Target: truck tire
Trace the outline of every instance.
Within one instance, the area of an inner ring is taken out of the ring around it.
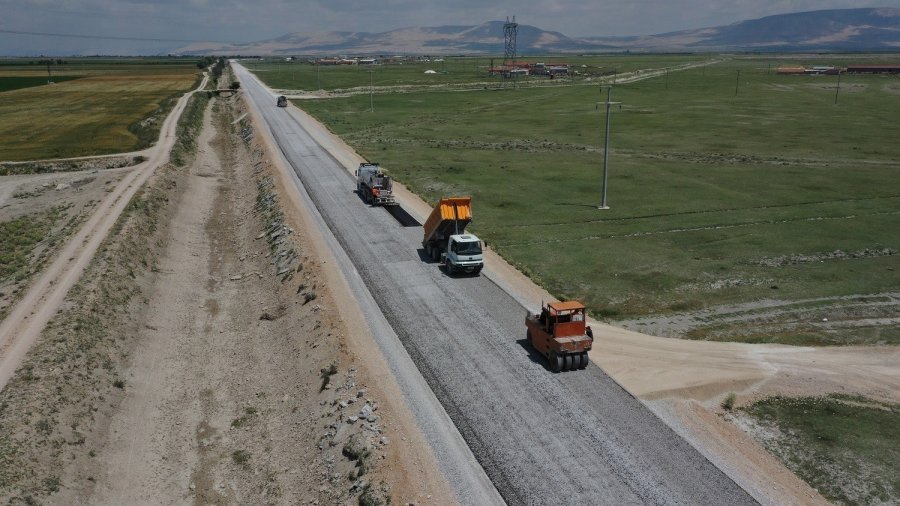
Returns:
[[[552,371],[557,373],[561,371],[563,367],[563,357],[559,355],[554,352],[551,352],[550,359],[550,366]]]
[[[583,352],[581,355],[581,362],[579,368],[579,369],[583,370],[584,369],[588,366],[589,361],[589,357],[587,352]]]
[[[475,275],[479,275],[483,267],[484,266],[479,266],[475,268],[474,268],[473,272]]]
[[[567,371],[572,370],[573,357],[571,354],[567,354],[564,356],[564,360],[562,369],[563,371]]]
[[[575,370],[580,369],[580,368],[582,357],[580,353],[576,354],[572,354],[572,359],[571,370]]]

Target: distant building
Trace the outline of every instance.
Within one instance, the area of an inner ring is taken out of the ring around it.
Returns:
[[[822,75],[826,74],[831,75],[835,75],[841,73],[843,69],[831,66],[816,66],[808,68],[800,66],[795,66],[789,67],[780,67],[775,70],[778,75]]]
[[[900,74],[900,65],[856,65],[854,66],[848,66],[846,70],[848,73],[863,74]]]
[[[541,75],[546,76],[563,75],[567,75],[569,72],[570,65],[566,63],[555,63],[549,64],[541,62],[535,63],[516,61],[508,64],[490,68],[488,73],[495,74],[499,74],[508,77],[519,75]]]

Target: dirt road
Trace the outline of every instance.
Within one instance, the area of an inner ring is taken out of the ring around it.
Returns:
[[[170,151],[175,142],[175,130],[178,119],[193,91],[189,92],[179,100],[161,127],[159,140],[147,154],[147,160],[135,167],[96,208],[93,214],[74,237],[69,241],[58,256],[31,286],[27,293],[0,324],[0,390],[4,387],[50,319],[58,309],[68,291],[80,277],[83,271],[129,201],[153,173],[155,169],[168,161]],[[203,89],[209,79],[206,75],[197,89]]]
[[[237,136],[239,99],[216,99],[207,110],[194,161],[186,168],[167,165],[151,179],[116,228],[77,289],[9,385],[0,406],[0,500],[70,504],[143,504],[356,503],[361,496],[422,504],[453,503],[453,495],[419,429],[412,423],[396,384],[384,372],[379,352],[366,346],[367,323],[358,315],[345,316],[355,306],[328,268],[329,258],[319,256],[316,234],[305,231],[302,213],[279,205],[286,196],[281,182],[274,178],[266,154],[246,130]]]
[[[249,160],[236,158],[228,138],[218,134],[208,110],[195,162],[191,167],[181,199],[172,218],[170,240],[158,266],[159,276],[147,302],[128,380],[128,394],[110,421],[109,440],[97,456],[96,487],[85,502],[104,504],[175,503],[190,499],[197,503],[249,503],[257,500],[294,502],[302,498],[319,497],[319,462],[309,454],[318,442],[318,434],[308,426],[319,426],[322,396],[304,379],[317,378],[317,360],[308,360],[318,346],[338,348],[336,323],[320,315],[319,304],[304,304],[298,295],[287,301],[277,278],[272,274],[265,242],[255,239],[261,226],[254,215],[256,196]],[[328,327],[328,332],[313,332],[313,327]]]

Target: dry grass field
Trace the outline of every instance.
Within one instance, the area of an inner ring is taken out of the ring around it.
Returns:
[[[4,141],[0,146],[0,160],[7,161],[85,156],[141,150],[154,142],[166,113],[179,95],[191,88],[198,78],[198,70],[193,61],[180,61],[162,64],[151,64],[151,60],[137,60],[113,65],[92,64],[80,61],[54,68],[54,75],[62,78],[81,77],[76,79],[7,91],[0,94],[0,136]],[[35,77],[47,71],[23,65],[0,68],[0,77]]]

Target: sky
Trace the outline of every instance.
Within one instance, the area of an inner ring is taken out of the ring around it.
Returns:
[[[728,24],[775,14],[837,8],[882,7],[900,8],[900,0],[621,0],[606,2],[591,0],[495,0],[491,2],[479,0],[51,0],[0,0],[0,55],[29,54],[152,54],[186,45],[188,41],[248,42],[268,39],[295,32],[354,31],[379,32],[413,26],[475,25],[515,15],[517,22],[573,36],[605,36],[642,35]],[[148,41],[53,37],[9,31],[131,38],[167,39],[163,41]]]

